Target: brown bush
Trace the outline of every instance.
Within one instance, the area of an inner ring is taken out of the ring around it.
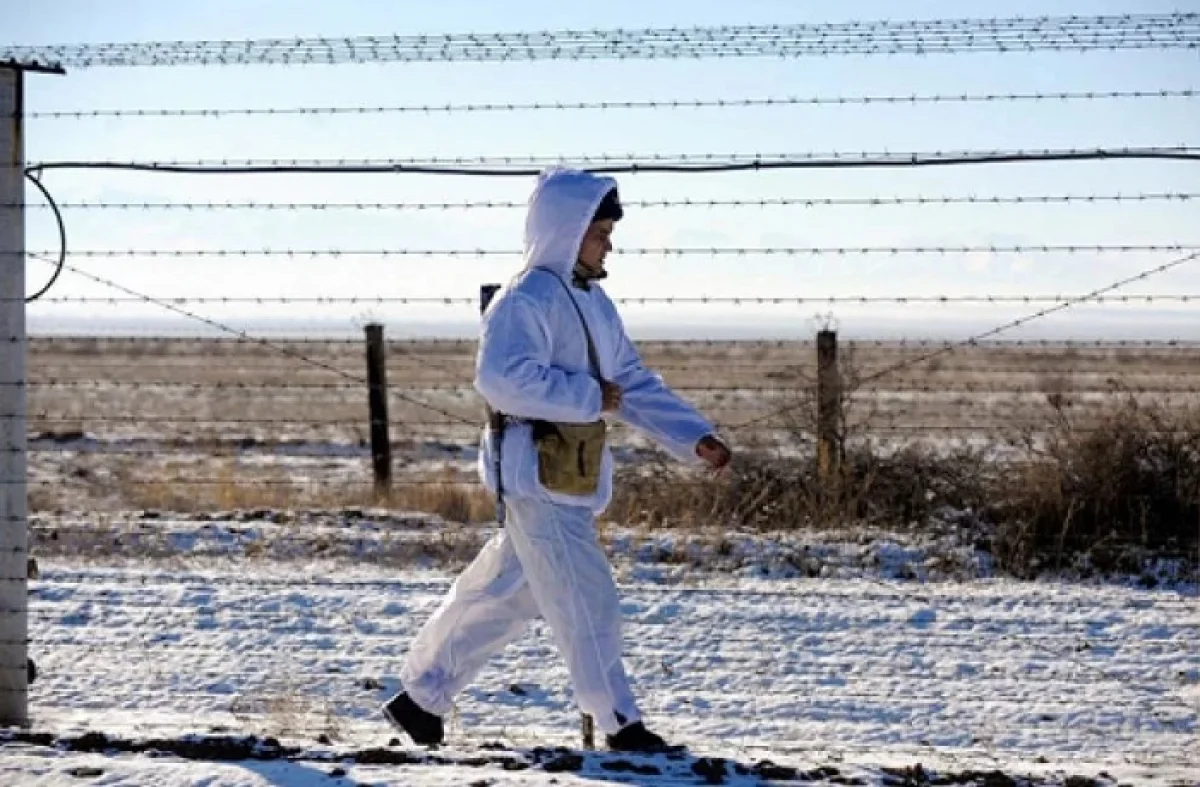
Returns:
[[[662,467],[651,473],[643,469],[622,470],[618,475],[614,500],[608,516],[619,521],[664,525],[771,530],[842,526],[867,523],[894,526],[920,525],[941,507],[972,511],[982,504],[987,490],[987,464],[979,452],[967,448],[945,453],[919,443],[890,453],[865,445],[845,452],[840,465],[827,484],[821,481],[815,457],[780,458],[762,454],[740,455],[728,479],[717,481],[681,477]]]
[[[823,479],[818,471],[814,442],[819,429],[816,379],[797,370],[798,385],[777,414],[792,451],[784,458],[750,442],[742,446],[730,478],[718,484],[687,479],[682,484],[665,464],[650,471],[632,470],[619,474],[611,514],[614,519],[663,525],[676,524],[770,530],[874,524],[892,527],[924,524],[937,509],[948,507],[971,511],[981,506],[986,496],[988,466],[980,450],[962,447],[947,449],[923,442],[912,442],[897,450],[888,450],[868,438],[878,405],[871,396],[859,396],[865,376],[857,359],[857,347],[851,342],[841,354],[831,433],[836,443],[837,467]]]
[[[869,423],[842,432],[841,465],[828,482],[821,483],[807,430],[797,428],[793,436],[802,449],[797,457],[780,457],[761,452],[742,453],[729,477],[719,482],[684,476],[667,464],[625,468],[619,472],[609,518],[623,523],[722,530],[732,528],[767,531],[873,525],[896,529],[929,526],[940,512],[953,511],[955,522],[973,521],[1003,571],[1022,577],[1080,562],[1100,572],[1138,573],[1148,557],[1182,558],[1192,564],[1200,550],[1200,412],[1147,405],[1132,397],[1116,399],[1104,410],[1090,409],[1087,422],[1074,420],[1068,398],[1049,396],[1055,417],[1039,431],[1014,444],[1016,455],[1006,459],[989,458],[983,449],[946,449],[916,442],[891,452],[870,441],[843,442],[847,432],[859,437]]]
[[[1169,557],[1194,557],[1200,542],[1200,413],[1144,404],[1128,396],[1087,424],[1076,423],[1066,408],[1058,407],[1054,424],[1040,439],[1030,436],[1023,447],[1025,457],[1005,467],[1000,475],[989,516],[996,524],[994,553],[1005,569],[1018,574],[1036,573],[1038,567],[1064,565],[1085,554],[1097,570],[1137,570],[1136,555],[1141,551]]]

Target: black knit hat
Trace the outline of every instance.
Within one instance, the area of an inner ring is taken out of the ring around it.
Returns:
[[[609,219],[616,221],[622,220],[624,212],[619,199],[618,189],[614,187],[605,196],[599,205],[592,219],[593,222]]]

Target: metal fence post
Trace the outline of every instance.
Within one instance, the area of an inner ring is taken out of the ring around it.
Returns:
[[[0,65],[0,725],[26,725],[28,721],[28,555],[26,423],[26,360],[27,344],[25,314],[24,157],[22,134],[22,69]]]
[[[368,381],[368,396],[371,446],[375,496],[379,498],[387,498],[391,489],[392,464],[387,403],[386,356],[382,325],[372,323],[365,326]]]

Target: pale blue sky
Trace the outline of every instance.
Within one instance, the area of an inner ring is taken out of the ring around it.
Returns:
[[[29,119],[26,150],[30,161],[71,159],[358,158],[485,155],[852,151],[1200,145],[1200,98],[1122,101],[491,113],[200,119]],[[1194,51],[1107,52],[717,60],[347,65],[334,67],[99,68],[29,79],[28,111],[118,108],[353,106],[449,103],[1185,89],[1200,88],[1200,56]],[[1018,15],[1200,10],[1200,2],[993,2],[986,5],[945,2],[442,2],[205,2],[0,0],[0,44],[366,35]],[[616,236],[618,246],[824,246],[977,244],[1200,244],[1200,201],[1088,205],[632,210]],[[1130,255],[919,257],[615,258],[608,290],[615,296],[784,296],[1083,292],[1171,257],[1163,253]],[[418,212],[144,212],[73,210],[68,215],[72,248],[519,248],[520,210]],[[1200,192],[1200,165],[1175,162],[1103,162],[899,170],[815,171],[622,178],[625,199],[823,197],[898,195]],[[481,281],[507,279],[520,261],[508,258],[278,261],[74,259],[73,264],[148,294],[163,296],[475,296]],[[412,201],[526,198],[530,181],[396,176],[199,177],[97,172],[52,172],[44,181],[63,201]],[[871,333],[900,320],[906,334],[975,329],[1029,311],[1028,307],[800,306],[753,308],[624,307],[635,328],[650,319],[695,323],[700,334],[722,333],[705,323],[728,315],[778,333],[782,326],[808,331],[813,314],[833,311],[846,331]],[[473,320],[470,307],[301,307],[243,310],[201,304],[189,308],[243,327],[266,315],[353,326],[370,314],[402,332],[404,321]],[[35,331],[69,315],[94,319],[158,316],[156,309],[42,305],[29,310]],[[1200,293],[1200,263],[1131,288],[1131,292]],[[1121,317],[1122,331],[1149,326],[1151,313],[1125,305],[1085,313]],[[31,211],[29,247],[48,249],[55,238],[44,211]],[[1192,304],[1161,325],[1166,334],[1200,336]],[[102,287],[65,273],[56,295],[108,295]],[[1066,334],[1092,329],[1081,316],[1050,323]]]

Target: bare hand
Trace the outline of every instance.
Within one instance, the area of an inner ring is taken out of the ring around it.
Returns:
[[[602,393],[602,411],[607,412],[613,412],[620,409],[622,402],[622,390],[617,384],[606,381],[601,381]]]
[[[732,459],[732,452],[723,442],[711,435],[707,435],[698,442],[696,449],[697,455],[708,464],[712,472],[719,473],[727,469]]]

